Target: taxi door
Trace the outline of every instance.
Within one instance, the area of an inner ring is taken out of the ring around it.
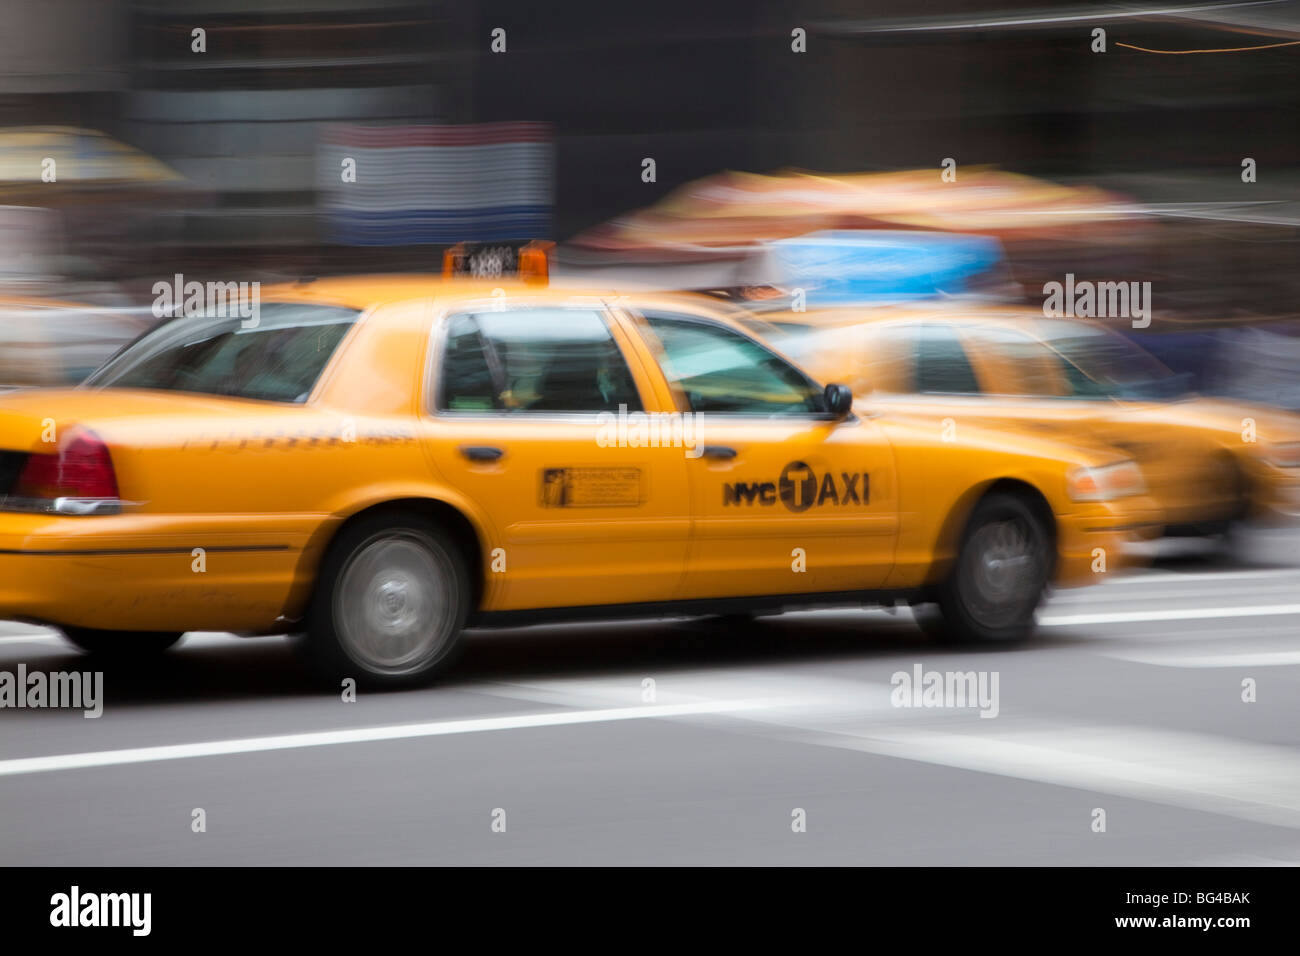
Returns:
[[[835,422],[824,410],[824,390],[804,373],[749,336],[707,316],[644,307],[630,309],[625,319],[647,342],[679,408],[687,416],[694,445],[687,457],[694,522],[686,575],[678,594],[684,599],[756,595],[807,594],[869,589],[881,586],[892,567],[898,529],[898,500],[893,452],[885,435],[870,419],[853,416]]]
[[[435,318],[424,437],[436,470],[448,484],[467,498],[489,525],[484,610],[502,610],[664,601],[670,599],[683,574],[690,524],[686,461],[679,449],[644,445],[637,425],[654,399],[645,369],[600,301],[528,301],[513,297],[507,308],[500,301],[462,304]]]

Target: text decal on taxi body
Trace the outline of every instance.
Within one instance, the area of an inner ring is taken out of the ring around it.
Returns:
[[[832,505],[865,504],[868,500],[869,476],[864,472],[840,472],[837,480],[835,473],[827,472],[819,476],[813,468],[804,462],[796,461],[785,465],[777,482],[731,482],[723,485],[723,505],[773,505],[780,501],[788,510],[801,512],[815,506]]]

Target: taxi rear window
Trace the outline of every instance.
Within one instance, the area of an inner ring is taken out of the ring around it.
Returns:
[[[291,303],[262,303],[256,326],[245,328],[241,317],[180,316],[162,324],[117,355],[86,382],[87,387],[152,389],[200,393],[279,402],[304,403],[340,341],[360,316],[358,311],[341,307]]]

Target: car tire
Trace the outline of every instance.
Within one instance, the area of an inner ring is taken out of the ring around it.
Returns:
[[[941,630],[946,639],[961,643],[1013,642],[1026,639],[1034,632],[1036,611],[1047,589],[1050,565],[1050,537],[1042,519],[1023,497],[998,492],[979,501],[965,528],[950,575],[936,590],[937,610],[942,619]],[[922,623],[926,631],[933,633],[941,628],[932,617]]]
[[[62,628],[63,635],[67,641],[83,651],[97,656],[119,658],[138,658],[158,655],[177,644],[183,636],[183,632],[157,632],[121,631],[71,627]]]
[[[448,668],[456,656],[471,603],[470,577],[464,558],[453,540],[431,521],[417,514],[388,512],[365,517],[345,527],[328,549],[319,573],[299,645],[317,671],[332,682],[351,677],[361,685],[373,687],[413,686],[426,683]]]

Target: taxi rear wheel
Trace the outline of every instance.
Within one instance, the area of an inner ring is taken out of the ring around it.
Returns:
[[[63,636],[77,648],[95,655],[124,658],[149,656],[161,653],[178,643],[183,636],[183,632],[155,632],[121,631],[71,627],[62,629]]]
[[[353,677],[370,686],[399,686],[423,683],[448,667],[458,649],[471,598],[469,575],[457,546],[431,521],[413,513],[388,513],[362,519],[344,528],[324,559],[300,645],[316,669],[332,679]]]
[[[1050,562],[1050,538],[1042,520],[1028,502],[1016,495],[994,494],[978,503],[964,532],[952,572],[936,591],[937,610],[942,619],[941,630],[945,638],[966,642],[999,642],[1021,640],[1030,636],[1035,628],[1035,614],[1047,587]],[[930,629],[938,631],[937,622],[929,621]]]

